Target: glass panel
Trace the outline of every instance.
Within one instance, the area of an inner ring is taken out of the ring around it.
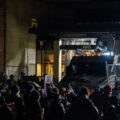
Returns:
[[[45,51],[43,51],[42,54],[42,66],[41,63],[41,55],[40,54],[42,53],[37,54],[37,64],[38,62],[37,67],[37,76],[43,76],[44,74],[53,75],[54,73],[54,55],[48,52],[47,51],[45,56]]]
[[[85,64],[81,63],[83,64],[72,65],[72,70],[74,74],[83,75],[81,74],[95,75],[105,75],[106,73],[106,67],[104,63],[90,63],[92,64],[88,63]]]

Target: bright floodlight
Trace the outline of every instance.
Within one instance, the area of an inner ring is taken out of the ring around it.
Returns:
[[[107,53],[103,53],[105,54],[103,55],[110,56],[110,52],[105,52]]]
[[[115,54],[112,52],[105,52],[104,55],[109,56],[111,55],[112,56]]]

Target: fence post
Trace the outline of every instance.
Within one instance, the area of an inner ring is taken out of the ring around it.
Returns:
[[[109,83],[108,75],[109,77],[108,72],[108,66],[107,61],[105,62],[106,66],[106,71],[107,79],[107,83]]]

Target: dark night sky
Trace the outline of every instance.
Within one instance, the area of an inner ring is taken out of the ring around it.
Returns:
[[[56,5],[61,6],[65,8],[67,8],[74,11],[75,18],[75,22],[99,22],[114,21],[112,22],[120,21],[120,14],[119,16],[120,10],[120,1],[118,0],[43,0],[43,1]]]
[[[54,24],[49,25],[48,23],[46,26],[40,26],[39,33],[43,34],[44,35],[41,31],[56,33],[65,32],[102,32],[114,31],[115,32],[120,31],[120,14],[119,16],[120,10],[120,1],[118,0],[41,0],[43,1],[50,4],[60,7],[71,10],[73,13],[73,17],[71,21],[71,23],[67,24],[58,19],[53,22]],[[62,15],[60,16],[64,17]],[[62,12],[60,13],[63,14]],[[54,22],[57,21],[56,23]]]
[[[2,0],[0,0],[0,8],[2,8],[3,2],[2,4]]]

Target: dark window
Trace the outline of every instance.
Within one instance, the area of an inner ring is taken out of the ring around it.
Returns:
[[[43,41],[42,45],[40,45],[40,41],[37,41],[37,50],[54,50],[54,41],[50,40],[46,41]]]
[[[3,6],[3,0],[0,0],[0,8],[4,7]]]
[[[77,74],[75,75],[80,75],[84,74],[89,75],[96,75],[94,76],[101,75],[105,75],[106,73],[106,68],[105,63],[85,63],[83,64],[84,63],[80,64],[74,65],[72,67],[73,73]]]

